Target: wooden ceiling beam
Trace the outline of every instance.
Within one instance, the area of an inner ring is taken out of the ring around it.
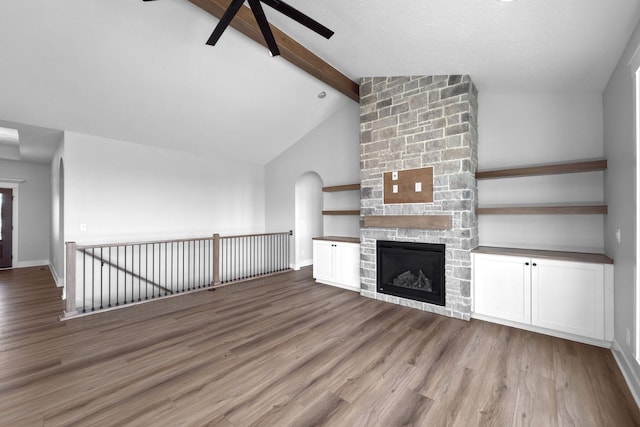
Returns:
[[[276,27],[270,24],[273,33],[282,57],[286,60],[357,102],[359,102],[359,85],[344,75]],[[231,26],[256,42],[268,48],[251,10],[244,5],[231,22]],[[230,3],[230,0],[188,0],[192,3],[220,20]]]

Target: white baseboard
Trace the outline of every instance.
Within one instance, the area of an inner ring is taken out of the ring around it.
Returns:
[[[24,268],[29,267],[44,266],[48,266],[49,264],[49,260],[36,260],[34,261],[24,261],[18,262],[16,266],[13,268]]]
[[[638,376],[637,370],[633,368],[633,364],[638,363],[635,361],[630,361],[616,340],[614,338],[612,345],[612,352],[617,363],[635,400],[636,404],[640,407],[640,379]]]
[[[61,288],[62,287],[64,286],[64,282],[62,278],[60,277],[55,269],[55,266],[51,263],[49,263],[49,268],[51,272],[57,287]]]
[[[610,341],[586,337],[540,327],[532,325],[493,317],[476,313],[472,313],[471,318],[517,328],[565,339],[605,348],[611,348],[612,344]]]
[[[313,264],[313,259],[306,259],[308,260],[303,260],[295,264],[293,264],[292,268],[297,271],[298,270],[302,269],[301,268],[309,266]]]

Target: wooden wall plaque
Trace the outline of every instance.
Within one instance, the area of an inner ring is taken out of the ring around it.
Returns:
[[[433,203],[433,167],[423,168],[397,171],[397,179],[394,181],[394,172],[388,172],[384,173],[384,204],[405,203]],[[416,186],[421,187],[420,191],[416,191]],[[397,192],[394,192],[394,186],[397,186]]]

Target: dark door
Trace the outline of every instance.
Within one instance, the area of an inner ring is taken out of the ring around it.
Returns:
[[[13,197],[11,189],[0,188],[0,268],[7,268],[12,267],[12,214],[13,210],[12,207]]]

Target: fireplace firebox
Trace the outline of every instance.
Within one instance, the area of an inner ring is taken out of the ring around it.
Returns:
[[[378,240],[376,244],[377,272],[377,292],[443,306],[445,305],[445,244],[387,241]]]

